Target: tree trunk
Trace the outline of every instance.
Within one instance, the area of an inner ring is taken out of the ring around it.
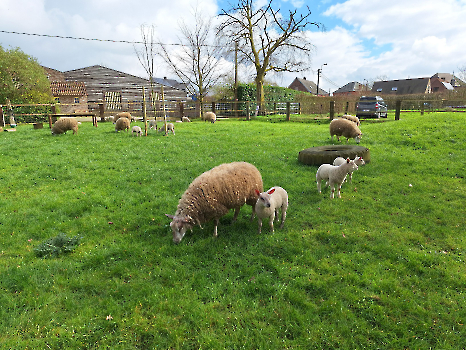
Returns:
[[[260,115],[264,115],[264,106],[265,102],[264,91],[263,80],[263,76],[257,76],[256,79],[256,99],[259,106],[259,111]]]

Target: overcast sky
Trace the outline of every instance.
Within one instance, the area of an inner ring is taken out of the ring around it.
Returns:
[[[288,86],[296,76],[317,82],[317,69],[322,67],[321,88],[333,91],[351,81],[363,83],[382,77],[389,79],[401,79],[431,76],[436,73],[458,73],[459,69],[466,66],[466,0],[323,0],[319,1],[297,0],[273,0],[273,4],[286,14],[288,9],[295,8],[304,12],[306,3],[312,11],[310,20],[324,24],[327,30],[321,31],[315,28],[309,34],[315,50],[312,61],[312,71],[286,74],[280,77],[267,77],[282,86]],[[168,1],[150,0],[0,0],[0,31],[125,41],[141,41],[141,24],[155,25],[157,39],[168,44],[178,42],[177,38],[180,19],[190,23],[194,7],[202,8],[206,16],[216,16],[222,9],[228,9],[235,0],[174,0]],[[14,34],[0,32],[0,45],[4,48],[20,47],[22,51],[36,58],[42,65],[62,71],[77,69],[94,65],[100,65],[138,76],[147,77],[135,54],[133,44],[97,41],[77,40]],[[161,64],[156,71],[156,77],[173,77]]]

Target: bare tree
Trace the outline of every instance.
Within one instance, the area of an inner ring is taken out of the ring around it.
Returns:
[[[202,115],[203,109],[203,103],[210,89],[221,79],[226,75],[221,70],[219,63],[222,51],[219,46],[214,44],[212,28],[212,19],[205,16],[196,9],[194,11],[195,26],[191,27],[182,21],[179,26],[180,31],[179,44],[173,49],[169,50],[167,45],[160,43],[162,50],[162,56],[166,63],[172,71],[186,86],[189,93],[197,97],[200,104],[199,114]]]
[[[222,10],[220,15],[224,17],[224,21],[217,27],[217,32],[225,43],[237,42],[239,53],[245,61],[251,63],[255,68],[255,82],[257,90],[257,100],[262,108],[264,101],[264,91],[263,87],[265,76],[269,71],[278,72],[297,72],[306,70],[310,68],[311,58],[313,47],[306,36],[305,30],[310,26],[320,27],[319,23],[309,22],[308,18],[312,14],[308,6],[305,14],[298,14],[296,10],[290,10],[287,17],[281,16],[280,9],[276,10],[272,9],[272,0],[269,0],[265,6],[258,8],[253,8],[253,0],[239,0],[238,4],[228,10]]]
[[[154,82],[154,63],[156,55],[156,44],[154,36],[155,29],[154,25],[146,26],[148,25],[140,25],[143,48],[138,51],[134,45],[134,49],[139,61],[143,67],[147,74],[150,82],[151,90],[153,90]]]

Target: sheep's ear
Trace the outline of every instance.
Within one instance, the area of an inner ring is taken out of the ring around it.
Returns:
[[[350,158],[347,158],[347,163],[351,162],[350,161]]]
[[[255,193],[258,195],[260,195],[260,191],[256,189],[255,188]]]
[[[267,193],[269,194],[269,195],[275,192],[275,188],[270,189]]]

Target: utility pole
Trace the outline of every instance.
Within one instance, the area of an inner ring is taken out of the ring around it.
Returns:
[[[327,65],[327,63],[324,63],[321,67],[321,68],[317,70],[317,87],[316,96],[319,96],[319,86],[320,78],[320,74],[322,70],[322,67],[325,65]]]

